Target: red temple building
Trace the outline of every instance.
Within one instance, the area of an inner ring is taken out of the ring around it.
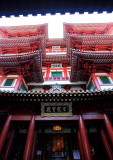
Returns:
[[[41,23],[36,25],[32,24],[27,25],[23,24],[17,25],[9,25],[8,21],[6,26],[0,21],[1,25],[0,26],[0,160],[113,160],[113,23],[95,23],[90,22],[77,23],[73,22],[69,23],[65,20],[62,24],[62,37],[59,36],[56,31],[57,38],[50,38],[49,35],[51,30],[49,22]],[[53,35],[55,28],[59,27],[54,25],[53,30]]]

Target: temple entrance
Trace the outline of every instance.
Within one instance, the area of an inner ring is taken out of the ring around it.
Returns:
[[[61,126],[61,130],[55,130],[53,129],[54,125],[48,125],[44,126],[46,125],[42,126],[41,127],[38,134],[37,152],[36,159],[34,160],[64,160],[68,160],[72,159],[73,155],[73,151],[75,146],[78,146],[74,143],[76,143],[76,139],[75,141],[72,141],[72,138],[73,134],[72,129],[73,127],[69,125],[63,125]],[[54,126],[58,127],[58,124]],[[58,129],[57,127],[56,129]]]
[[[52,135],[48,135],[48,138],[46,144],[46,149],[47,155],[49,160],[65,160],[69,159],[69,154],[70,156],[69,150],[69,136],[67,136],[68,138],[66,139],[67,138],[62,134],[56,134]]]

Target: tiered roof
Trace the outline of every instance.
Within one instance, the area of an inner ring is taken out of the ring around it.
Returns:
[[[75,48],[81,50],[87,50],[91,51],[98,50],[105,51],[109,50],[113,50],[113,35],[74,35],[70,34],[72,35],[69,34],[68,36],[71,40],[71,41],[73,44],[73,48]]]
[[[16,54],[18,55],[14,54],[13,55],[9,54],[5,55],[0,55],[0,71],[1,75],[2,75],[10,73],[12,73],[10,74],[15,73],[21,75],[22,75],[26,78],[27,78],[28,83],[29,82],[43,82],[42,68],[41,55],[41,51],[34,51],[36,52],[32,52],[23,54]]]
[[[86,79],[86,77],[92,73],[94,73],[102,70],[106,72],[110,72],[112,68],[113,58],[113,51],[104,51],[106,52],[100,51],[91,51],[93,52],[84,51],[72,50],[71,57],[71,81],[79,81],[84,79],[85,81]]]
[[[7,53],[11,54],[15,54],[29,52],[34,51],[38,49],[39,50],[41,49],[43,54],[44,52],[45,54],[45,40],[44,35],[40,35],[38,36],[24,37],[8,38],[1,38],[0,41],[0,48],[1,54],[7,54]]]

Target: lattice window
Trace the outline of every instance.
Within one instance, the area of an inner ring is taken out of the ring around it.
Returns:
[[[111,84],[111,83],[107,76],[100,76],[100,78],[103,84]]]
[[[4,86],[11,86],[14,80],[14,78],[10,78],[12,79],[8,78],[5,82]]]
[[[62,77],[62,72],[52,72],[52,77]]]

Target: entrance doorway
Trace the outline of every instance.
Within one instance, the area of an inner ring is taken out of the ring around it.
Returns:
[[[72,141],[73,134],[76,134],[72,132],[72,126],[64,125],[61,126],[62,129],[60,130],[55,130],[53,129],[54,125],[49,126],[51,125],[45,126],[46,125],[42,126],[41,125],[40,132],[38,134],[37,153],[36,160],[68,160],[73,159],[73,151],[76,145],[75,142],[77,141]]]
[[[71,159],[69,158],[71,153],[70,154],[70,150],[69,146],[70,148],[69,139],[69,135],[66,136],[66,135],[59,133],[61,134],[56,134],[50,135],[50,134],[46,137],[48,137],[46,143],[46,151],[48,159],[49,160],[66,160]]]

